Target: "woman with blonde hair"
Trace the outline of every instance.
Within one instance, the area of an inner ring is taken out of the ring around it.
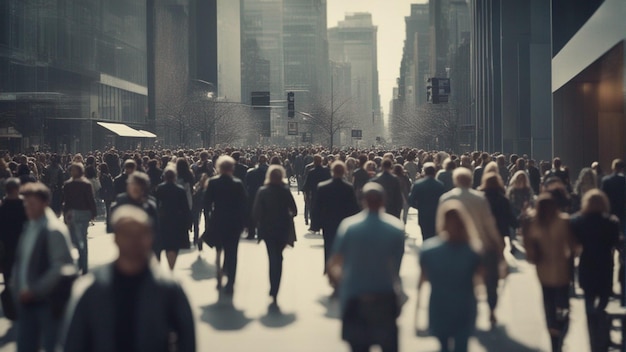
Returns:
[[[614,257],[614,252],[617,248],[619,241],[620,227],[618,218],[611,215],[608,197],[601,190],[593,189],[585,193],[582,199],[582,207],[580,213],[572,217],[571,224],[572,230],[582,248],[578,271],[580,287],[584,290],[585,301],[592,351],[607,350],[598,346],[603,336],[597,336],[595,327],[600,320],[612,293]]]
[[[514,215],[518,220],[526,211],[526,210],[533,207],[535,195],[534,195],[528,174],[525,171],[521,170],[514,173],[510,180],[506,195],[509,200]],[[516,229],[510,233],[510,239],[514,241],[517,230]],[[511,240],[511,252],[514,252],[516,248]]]
[[[524,224],[523,233],[527,259],[529,263],[535,264],[538,278],[542,288],[545,315],[552,346],[552,352],[560,352],[569,322],[569,291],[572,274],[572,260],[575,253],[575,240],[571,229],[568,215],[560,211],[557,201],[549,194],[543,194],[537,199],[535,211],[530,212],[528,221]]]
[[[429,329],[439,339],[442,352],[452,351],[459,352],[467,352],[467,343],[475,328],[477,309],[477,302],[474,289],[475,278],[482,273],[481,260],[482,245],[475,226],[462,203],[456,200],[450,200],[440,205],[437,216],[437,236],[425,241],[420,256],[420,263],[422,270],[418,286],[418,291],[426,281],[430,282],[432,287],[429,306]],[[450,347],[453,342],[454,348]]]
[[[580,172],[577,180],[574,187],[573,194],[573,207],[574,213],[581,209],[582,203],[582,199],[587,192],[594,189],[598,188],[598,183],[596,174],[592,168],[583,168]]]
[[[283,250],[288,245],[293,246],[295,241],[295,233],[293,219],[297,214],[297,209],[294,198],[285,182],[285,169],[279,165],[272,165],[267,169],[265,185],[259,189],[253,207],[253,220],[258,226],[258,232],[259,240],[263,240],[266,245],[269,259],[270,277],[270,294],[274,305],[277,305],[277,298],[282,274]]]

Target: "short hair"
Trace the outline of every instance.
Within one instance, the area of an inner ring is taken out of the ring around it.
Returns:
[[[163,179],[167,182],[175,182],[177,178],[177,172],[175,167],[171,165],[168,165],[164,171],[163,175]]]
[[[241,157],[241,153],[237,151],[231,154],[231,157],[236,161],[234,162],[239,162],[239,160]]]
[[[21,182],[19,178],[11,177],[12,178],[8,178],[5,182],[4,187],[6,193],[11,193],[17,191],[19,191]]]
[[[124,169],[132,168],[135,169],[137,168],[137,163],[132,159],[127,159],[124,163]]]
[[[150,217],[145,210],[137,206],[131,205],[121,205],[114,210],[111,216],[110,220],[110,224],[113,229],[116,229],[120,222],[125,221],[132,222],[152,228],[152,221]]]
[[[140,172],[136,171],[129,175],[129,176],[127,180],[127,183],[135,183],[141,187],[146,191],[149,189],[150,185],[150,180],[147,174]]]
[[[286,174],[285,170],[282,166],[277,164],[272,164],[274,165],[270,165],[266,173],[266,176],[264,184],[266,185],[273,184],[284,184],[285,174]]]
[[[385,197],[386,197],[384,188],[379,184],[375,182],[369,182],[364,185],[362,192],[363,198],[368,204],[377,203],[384,207],[385,201]]]
[[[343,161],[339,160],[335,161],[331,164],[331,170],[333,177],[342,177],[345,175],[346,171],[346,165]]]
[[[432,162],[428,162],[424,164],[423,169],[424,174],[430,176],[434,176],[436,173],[436,167],[434,163]],[[450,159],[445,159],[449,162],[447,163],[453,163]]]
[[[21,189],[20,193],[25,197],[34,196],[38,198],[42,201],[46,203],[50,202],[51,197],[51,193],[48,187],[44,184],[40,182],[31,182],[24,185]]]
[[[473,176],[472,172],[468,169],[464,168],[456,168],[453,172],[453,178],[455,186],[464,188],[468,188],[472,185]]]
[[[233,158],[229,156],[223,155],[224,156],[220,156],[217,160],[217,167],[218,169],[221,173],[226,172],[234,171],[235,161]]]
[[[615,170],[621,171],[622,170],[625,168],[625,164],[623,160],[621,159],[614,159],[612,163],[612,169]]]
[[[581,213],[586,214],[595,214],[599,213],[602,214],[610,213],[610,203],[608,198],[606,194],[602,191],[598,189],[593,189],[586,192],[582,199],[581,206]]]
[[[388,158],[384,158],[382,161],[381,165],[382,169],[387,170],[388,170],[392,169],[393,165],[393,160]]]
[[[77,170],[78,172],[78,176],[80,177],[84,176],[85,170],[85,169],[82,163],[75,162],[71,164],[70,168],[70,172],[73,170]]]

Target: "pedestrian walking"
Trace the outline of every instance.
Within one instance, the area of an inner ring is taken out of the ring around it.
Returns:
[[[435,179],[436,168],[434,163],[430,162],[424,164],[423,168],[424,176],[413,185],[409,197],[409,202],[410,206],[418,210],[418,223],[421,229],[423,241],[436,236],[436,225],[435,220],[440,198],[445,192],[445,187],[441,182]]]
[[[111,214],[119,207],[123,205],[132,205],[142,209],[150,216],[154,234],[155,233],[159,233],[158,212],[155,198],[149,195],[150,183],[148,176],[144,173],[140,172],[134,172],[128,176],[126,191],[118,195],[112,204],[110,214]],[[107,218],[107,232],[112,234],[113,230],[111,225],[110,218]],[[154,247],[155,254],[160,253],[160,248]],[[160,256],[157,255],[157,260],[160,260]]]
[[[116,177],[114,179],[114,185],[115,197],[122,193],[126,192],[127,186],[126,188],[128,177],[136,171],[137,171],[137,165],[135,161],[131,159],[129,159],[124,162],[124,172]],[[109,167],[110,170],[110,164]]]
[[[65,222],[68,226],[73,244],[78,249],[79,255],[78,265],[83,274],[87,273],[88,269],[88,247],[87,234],[90,223],[97,215],[96,205],[92,185],[84,176],[84,169],[82,164],[78,163],[74,163],[70,166],[70,170],[71,179],[64,184],[63,191],[63,212]]]
[[[451,200],[442,204],[437,215],[437,237],[430,238],[424,244],[420,254],[420,265],[422,269],[418,285],[418,293],[425,282],[430,282],[432,287],[429,303],[429,330],[439,340],[442,352],[467,352],[468,339],[473,333],[475,329],[477,310],[477,302],[474,290],[475,278],[482,274],[481,257],[481,251],[482,245],[476,228],[465,206],[459,200]]]
[[[401,212],[403,207],[402,189],[399,180],[392,173],[393,161],[387,158],[381,161],[381,173],[375,178],[370,181],[378,183],[385,189],[386,195],[386,200],[385,209],[387,213],[400,219]]]
[[[277,306],[277,297],[282,276],[283,258],[283,250],[287,245],[294,246],[295,239],[295,231],[293,219],[297,214],[297,207],[288,185],[285,184],[285,169],[279,165],[272,165],[268,169],[264,186],[259,189],[253,208],[253,216],[259,230],[259,239],[265,242],[269,259],[270,295],[273,305]]]
[[[57,217],[49,206],[51,198],[50,190],[42,183],[32,182],[22,187],[21,191],[28,220],[20,237],[17,249],[13,276],[12,291],[17,307],[17,334],[16,339],[18,352],[30,352],[42,349],[48,352],[54,352],[56,344],[60,319],[64,303],[54,297],[56,285],[60,282],[65,268],[73,268],[73,260],[70,248],[70,238],[68,229]]]
[[[247,206],[248,206],[247,239],[251,240],[255,239],[257,230],[255,222],[253,219],[253,207],[255,199],[259,189],[263,186],[269,166],[268,163],[267,156],[261,155],[259,158],[257,167],[248,171],[245,178],[245,186],[249,197]]]
[[[456,167],[456,163],[452,159],[448,158],[443,162],[443,168],[436,173],[436,179],[441,182],[444,186],[444,191],[447,192],[453,189],[454,185],[452,175],[453,172]]]
[[[173,350],[183,352],[191,352],[196,351],[194,320],[190,305],[182,288],[168,273],[163,273],[151,252],[154,235],[151,217],[140,208],[132,205],[124,205],[116,208],[112,214],[111,221],[119,254],[114,262],[95,269],[89,274],[76,282],[63,326],[58,350],[68,352],[92,351],[96,352],[149,351],[162,351]]]
[[[360,211],[355,192],[351,184],[343,180],[345,172],[345,164],[341,161],[336,161],[331,165],[332,179],[320,183],[318,187],[316,201],[314,206],[320,217],[320,225],[324,240],[324,271],[326,271],[326,264],[330,258],[339,225],[344,219],[354,215]]]
[[[104,202],[105,210],[105,218],[108,219],[110,218],[110,211],[111,205],[115,198],[115,192],[113,184],[113,180],[111,175],[107,163],[99,164],[100,174],[99,178],[101,186],[99,194],[100,198]]]
[[[164,181],[157,187],[155,196],[157,204],[159,227],[159,231],[156,236],[155,242],[157,243],[159,250],[157,257],[161,256],[161,250],[165,251],[169,267],[173,271],[179,250],[189,248],[189,238],[188,231],[191,221],[191,210],[188,206],[186,191],[177,182],[177,170],[172,166],[168,166],[165,170],[163,175]]]
[[[344,220],[339,227],[331,258],[328,264],[329,278],[338,285],[342,316],[342,338],[349,343],[353,352],[368,352],[371,346],[379,345],[383,352],[398,352],[398,331],[396,320],[400,313],[399,289],[400,285],[399,272],[404,251],[404,226],[400,220],[384,212],[385,192],[380,184],[371,182],[363,187],[363,196],[366,209],[356,215]]]
[[[523,231],[527,260],[531,263],[536,265],[537,275],[542,288],[545,314],[548,330],[551,340],[552,352],[560,352],[562,347],[569,323],[569,317],[570,307],[569,303],[570,281],[572,277],[572,260],[575,253],[575,244],[569,221],[568,215],[560,211],[559,206],[555,199],[549,194],[543,194],[537,199],[536,207],[525,224]]]
[[[310,213],[311,221],[310,232],[317,233],[321,230],[320,216],[316,209],[313,206],[316,202],[318,187],[320,183],[331,178],[330,170],[322,165],[323,160],[321,155],[318,154],[313,157],[313,167],[306,176],[303,188],[305,195],[305,199],[309,201],[311,211]]]
[[[7,284],[11,282],[12,274],[12,269],[15,261],[17,246],[25,224],[28,219],[24,208],[24,204],[19,194],[20,182],[18,178],[8,178],[3,184],[5,196],[0,203],[0,224],[2,224],[2,230],[0,233],[0,242],[3,249],[1,266],[4,279],[4,283]],[[7,289],[5,284],[5,290]]]
[[[247,219],[247,194],[242,182],[233,176],[235,164],[234,160],[228,156],[221,156],[217,161],[219,175],[209,179],[204,201],[204,208],[210,215],[206,225],[205,237],[208,245],[217,249],[218,253],[224,252],[224,270],[229,278],[223,292],[229,295],[233,295],[237,268],[237,256],[239,240]],[[218,272],[217,278],[218,282],[217,288],[222,289],[222,271],[221,256],[217,255],[216,264]]]
[[[407,172],[401,164],[396,164],[393,168],[393,175],[396,176],[401,186],[402,196],[403,200],[402,215],[401,219],[405,225],[407,221],[408,217],[408,212],[410,207],[408,203],[408,199],[409,195],[412,185],[410,178],[407,176]]]

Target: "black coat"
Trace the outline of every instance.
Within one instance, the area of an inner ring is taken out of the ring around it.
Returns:
[[[418,210],[418,220],[424,239],[430,238],[436,235],[436,215],[440,198],[445,192],[445,187],[443,183],[432,177],[424,177],[413,184],[409,197],[409,205]]]
[[[626,178],[622,175],[617,174],[613,174],[605,177],[602,182],[602,190],[605,192],[609,199],[612,213],[617,216],[623,226],[626,221]]]
[[[246,218],[247,208],[247,193],[241,181],[233,177],[222,175],[210,178],[205,194],[204,201],[204,209],[209,215],[209,219],[207,222],[207,235],[216,240],[216,244],[220,244],[225,239],[238,238],[243,230]]]
[[[355,193],[352,185],[341,179],[336,178],[325,181],[319,184],[317,192],[317,197],[314,206],[320,214],[320,226],[324,231],[324,235],[335,235],[340,223],[346,218],[358,213],[360,209],[358,205]]]
[[[490,205],[491,210],[496,220],[496,225],[501,236],[508,236],[510,233],[510,227],[518,227],[518,222],[510,203],[502,191],[495,190],[486,190],[485,196]]]
[[[244,183],[244,187],[246,184],[246,178],[248,171],[248,167],[243,164],[239,163],[238,162],[235,166],[234,176],[239,179]]]
[[[402,189],[399,180],[395,176],[388,172],[383,172],[375,178],[372,181],[380,184],[384,189],[386,193],[386,202],[385,206],[386,210],[386,213],[394,216],[400,219],[400,215],[403,208],[403,202]]]
[[[245,178],[245,185],[252,204],[259,190],[263,185],[265,181],[266,173],[269,167],[267,164],[262,164],[255,168],[248,171]]]
[[[253,217],[255,222],[258,226],[259,239],[276,241],[293,246],[295,238],[290,238],[290,234],[294,231],[293,219],[297,214],[297,206],[288,186],[276,185],[266,185],[259,190],[254,202],[253,213]]]
[[[116,177],[115,178],[113,184],[114,182],[114,188],[115,196],[117,196],[121,194],[126,192],[127,188],[127,184],[128,176],[125,172]]]
[[[159,185],[156,190],[156,195],[159,223],[159,232],[157,238],[160,245],[159,249],[172,250],[176,250],[189,248],[189,240],[188,231],[191,220],[191,213],[189,208],[185,190],[180,185],[165,182]]]
[[[360,193],[365,184],[370,180],[369,174],[366,170],[362,168],[359,168],[354,171],[353,176],[353,185],[356,192]]]

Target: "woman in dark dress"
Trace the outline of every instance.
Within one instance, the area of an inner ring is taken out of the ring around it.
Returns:
[[[271,283],[270,295],[273,300],[273,304],[277,304],[277,296],[280,284],[282,273],[283,250],[288,245],[294,246],[295,236],[293,219],[297,214],[297,208],[293,197],[288,187],[284,182],[285,176],[285,171],[283,167],[279,165],[271,165],[268,170],[264,186],[258,191],[253,208],[253,218],[258,227],[259,239],[266,243],[269,258],[270,274],[270,285]]]
[[[176,170],[172,167],[167,167],[164,173],[164,182],[157,187],[156,194],[159,224],[159,231],[157,239],[160,244],[160,249],[165,250],[170,270],[174,268],[179,250],[189,248],[189,241],[188,230],[191,217],[190,209],[187,202],[186,192],[181,186],[176,183],[177,177]]]
[[[600,350],[597,345],[602,336],[597,336],[595,326],[607,306],[612,292],[613,278],[614,253],[618,245],[620,229],[618,219],[610,214],[608,197],[601,190],[593,189],[586,192],[582,200],[582,207],[581,212],[571,218],[571,228],[579,243],[583,247],[579,265],[579,282],[585,293],[585,306],[593,351]]]

